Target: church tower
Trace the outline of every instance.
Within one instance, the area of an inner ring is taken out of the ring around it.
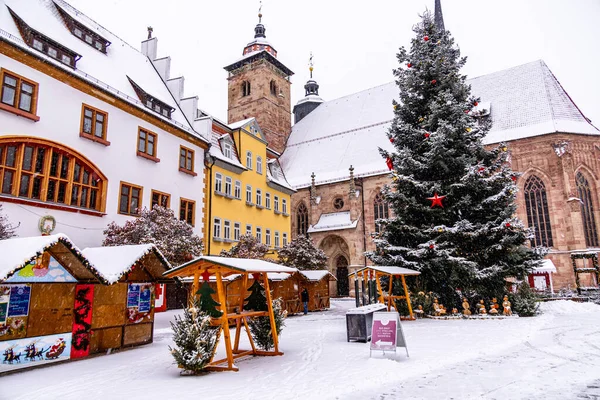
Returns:
[[[297,102],[293,109],[294,117],[294,123],[297,123],[320,105],[323,101],[318,92],[319,86],[317,82],[313,78],[313,73],[314,69],[313,62],[313,57],[311,52],[309,66],[310,78],[305,85],[305,97]]]
[[[228,123],[234,123],[251,117],[255,117],[271,148],[278,152],[283,152],[288,137],[291,131],[291,115],[290,78],[294,73],[277,59],[277,50],[266,40],[265,27],[261,22],[262,16],[259,10],[259,21],[255,28],[254,40],[247,44],[240,59],[224,68],[228,73]]]

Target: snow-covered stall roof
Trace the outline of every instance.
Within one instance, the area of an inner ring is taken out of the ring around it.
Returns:
[[[351,221],[350,211],[343,211],[345,212],[326,213],[322,214],[318,220],[317,224],[310,226],[307,232],[309,233],[339,230],[356,228],[358,221],[359,220]]]
[[[316,176],[316,184],[322,184],[350,179],[348,169],[352,164],[356,177],[384,174],[389,172],[377,148],[392,151],[393,147],[386,134],[393,118],[392,100],[399,98],[397,85],[392,82],[334,100],[324,102],[299,122],[293,126],[285,151],[280,160],[288,181],[295,189],[310,186],[312,171]],[[484,140],[484,145],[554,133],[568,133],[592,135],[599,135],[600,131],[594,127],[580,111],[544,62],[538,60],[533,62],[479,77],[466,80],[471,86],[473,95],[481,98],[480,107],[491,108],[492,128]]]
[[[303,270],[299,271],[299,273],[304,276],[307,280],[313,282],[317,282],[325,278],[329,281],[337,281],[336,277],[327,270]]]
[[[190,276],[189,272],[196,267],[201,269],[208,270],[214,267],[224,267],[230,271],[222,273],[226,276],[237,273],[281,273],[292,274],[298,271],[297,269],[266,261],[254,259],[233,258],[214,256],[201,256],[164,273],[166,277],[185,276]]]
[[[549,259],[546,259],[541,262],[539,266],[534,268],[533,273],[544,273],[549,272],[554,273],[558,272],[553,262]]]
[[[102,276],[88,260],[83,256],[81,251],[74,245],[66,235],[62,234],[54,234],[56,235],[13,238],[0,241],[0,282],[4,281],[42,254],[47,251],[75,278],[79,281],[98,281],[105,282]]]
[[[82,253],[109,284],[116,283],[138,263],[143,263],[145,270],[155,279],[162,278],[163,273],[172,267],[155,245],[151,244],[142,244],[140,245],[128,245],[105,247],[85,248]]]
[[[180,108],[150,60],[142,53],[73,7],[63,0],[0,0],[0,39],[17,46],[43,60],[85,80],[95,86],[99,87],[172,125],[184,130],[196,137],[202,138],[195,133]],[[24,41],[14,20],[9,11],[8,7],[29,26],[61,45],[81,55],[75,69],[63,64],[41,52],[29,47]],[[111,43],[105,54],[73,35],[64,22],[60,14],[59,9],[81,24]],[[155,111],[148,109],[139,99],[128,78],[129,77],[147,93],[174,109],[170,119]]]
[[[371,270],[382,273],[388,275],[420,275],[421,273],[417,271],[406,268],[394,266],[366,266],[368,267],[361,268],[354,272],[349,274],[350,277],[356,274],[359,274],[365,270]]]

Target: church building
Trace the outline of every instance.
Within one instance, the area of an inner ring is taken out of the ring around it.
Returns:
[[[378,149],[393,150],[386,133],[393,119],[392,99],[398,99],[398,88],[393,82],[325,102],[319,95],[319,85],[311,75],[305,86],[305,96],[293,108],[295,125],[289,126],[289,78],[292,72],[276,60],[276,52],[266,40],[264,26],[258,24],[256,40],[249,44],[248,54],[230,67],[229,122],[255,115],[277,151],[284,150],[280,159],[286,179],[297,192],[291,195],[292,237],[309,234],[317,246],[325,251],[329,259],[329,269],[338,279],[331,295],[345,296],[351,293],[347,274],[370,263],[364,252],[376,249],[373,240],[381,230],[376,220],[391,217],[392,213],[380,190],[391,181],[390,172]],[[517,216],[535,231],[530,245],[550,248],[545,261],[529,278],[531,285],[540,290],[555,290],[575,286],[575,277],[571,254],[584,251],[594,251],[599,247],[598,238],[600,171],[600,133],[582,113],[544,62],[540,60],[468,80],[474,95],[482,98],[477,110],[493,122],[492,129],[484,140],[485,145],[507,144],[512,168],[520,173]],[[596,286],[593,274],[581,277],[580,286]],[[436,23],[443,25],[440,1],[436,0]]]

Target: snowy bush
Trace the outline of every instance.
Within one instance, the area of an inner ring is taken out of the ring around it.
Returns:
[[[15,231],[17,227],[10,224],[8,217],[2,214],[2,205],[0,205],[0,240],[8,239],[12,237],[16,236]]]
[[[201,255],[203,248],[202,240],[193,232],[193,227],[185,221],[178,220],[172,210],[155,205],[152,210],[143,209],[138,218],[126,221],[124,225],[120,226],[114,222],[110,223],[104,232],[105,238],[102,246],[112,246],[136,244],[146,244],[153,243],[173,266],[181,265],[193,257]]]
[[[327,265],[327,257],[323,251],[315,247],[313,242],[308,236],[300,235],[285,246],[278,252],[278,262],[287,266],[301,270],[317,270],[326,269]]]
[[[256,237],[251,234],[248,234],[241,236],[239,242],[228,251],[224,250],[221,251],[220,256],[224,257],[239,258],[264,259],[266,254],[269,250],[268,246],[258,241]]]
[[[272,338],[270,320],[269,316],[262,316],[260,317],[255,317],[249,321],[249,327],[255,344],[260,348],[267,351],[274,347],[273,336]],[[277,334],[279,336],[284,326],[284,320],[287,313],[283,310],[281,297],[273,300],[273,309]]]
[[[538,297],[534,291],[527,282],[522,282],[519,286],[516,294],[512,295],[511,303],[512,311],[522,317],[527,317],[537,315],[539,307]]]
[[[215,327],[211,326],[211,317],[197,308],[185,308],[183,316],[175,316],[175,322],[171,322],[172,329],[174,333],[173,338],[176,348],[169,347],[169,349],[179,367],[184,369],[184,373],[196,373],[202,370],[210,361],[217,345],[218,341],[218,334],[219,327]]]

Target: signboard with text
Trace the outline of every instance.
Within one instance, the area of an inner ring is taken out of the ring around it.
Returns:
[[[397,347],[405,347],[408,357],[408,351],[399,316],[397,312],[375,312],[373,315],[372,330],[370,348],[371,351],[391,351],[396,352]]]

